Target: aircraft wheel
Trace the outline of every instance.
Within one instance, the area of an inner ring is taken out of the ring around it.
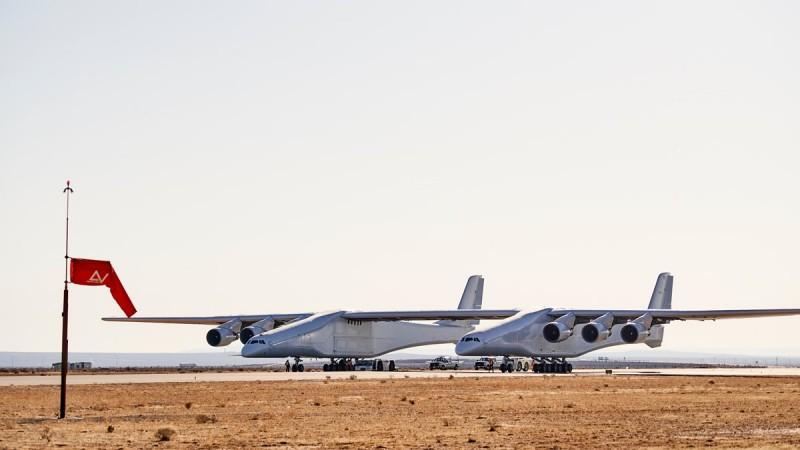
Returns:
[[[505,363],[501,363],[499,366],[499,368],[501,373],[505,373],[506,369],[506,365]]]
[[[384,369],[383,361],[382,360],[378,360],[377,363],[377,371],[383,371]]]
[[[523,368],[523,371],[528,372],[530,370],[530,366],[528,362],[526,362]]]
[[[304,365],[302,364],[298,364],[297,368],[298,372],[304,372]]]
[[[292,372],[296,372],[297,370],[297,366],[296,364],[292,364],[291,366],[291,370]]]
[[[393,371],[392,372],[396,370],[395,362],[394,360],[390,360],[389,363],[389,371]]]
[[[327,372],[329,371],[329,367],[327,363],[323,365],[323,372]]]
[[[567,371],[568,373],[572,373],[573,369],[573,365],[570,363],[568,363],[567,366]]]
[[[429,368],[430,370],[434,370],[435,368],[434,364],[430,364]]]

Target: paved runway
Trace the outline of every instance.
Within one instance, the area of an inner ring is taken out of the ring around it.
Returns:
[[[491,373],[481,371],[462,370],[458,371],[429,371],[383,372],[362,371],[356,372],[305,372],[301,373],[273,372],[215,372],[193,373],[156,373],[152,374],[140,373],[118,374],[76,374],[68,376],[69,385],[90,384],[168,383],[187,382],[252,381],[270,381],[344,379],[354,376],[358,379],[422,378],[463,377],[508,377],[512,376],[529,377],[554,376],[550,374],[535,374],[528,372],[518,372],[512,375],[497,372]],[[742,368],[713,368],[709,369],[632,369],[614,370],[614,375],[725,376],[800,376],[800,368],[762,368],[758,369]],[[61,379],[58,375],[15,375],[11,376],[0,376],[0,386],[58,385]],[[573,374],[556,376],[597,376],[605,374],[603,370],[576,370]]]

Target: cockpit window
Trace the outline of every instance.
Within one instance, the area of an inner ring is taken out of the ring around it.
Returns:
[[[463,337],[461,340],[461,342],[480,342],[480,340],[476,337]]]

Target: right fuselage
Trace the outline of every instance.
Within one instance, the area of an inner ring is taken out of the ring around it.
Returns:
[[[565,357],[576,357],[592,351],[611,346],[627,344],[622,338],[620,331],[626,324],[618,324],[611,327],[611,333],[606,339],[588,343],[582,337],[582,329],[586,324],[575,325],[571,336],[560,342],[550,342],[545,338],[544,327],[553,320],[548,314],[552,309],[545,309],[536,311],[523,311],[487,329],[468,333],[456,344],[456,354],[463,356],[483,356],[487,355]],[[650,335],[642,342],[653,347],[659,346],[663,335],[662,325],[653,325],[650,329]]]

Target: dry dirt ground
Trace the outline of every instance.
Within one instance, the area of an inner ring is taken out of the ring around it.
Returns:
[[[278,447],[331,448],[595,448],[608,445],[616,447],[800,447],[800,378],[613,376],[516,376],[505,378],[405,379],[401,373],[394,379],[376,380],[185,383],[169,383],[74,386],[69,392],[70,420],[53,420],[58,404],[58,387],[42,386],[0,387],[0,448],[56,447],[75,448],[238,448]]]

